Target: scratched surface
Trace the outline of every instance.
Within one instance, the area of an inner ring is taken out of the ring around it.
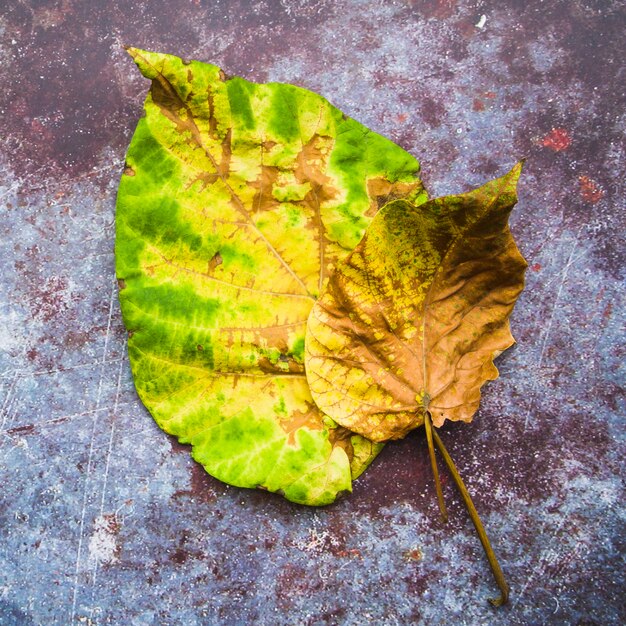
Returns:
[[[495,2],[462,0],[375,2],[317,0],[103,3],[94,0],[4,1],[0,10],[0,115],[0,270],[0,625],[43,624],[550,624],[605,625],[625,623],[624,588],[624,231],[624,11],[620,1]],[[326,509],[306,509],[262,493],[235,489],[214,481],[189,459],[188,450],[159,431],[136,397],[130,375],[113,271],[114,200],[125,152],[148,86],[120,47],[125,43],[209,61],[249,79],[293,82],[322,93],[348,114],[399,143],[422,161],[424,181],[434,196],[466,189],[503,172],[520,156],[529,157],[511,227],[530,263],[526,288],[511,323],[519,344],[498,360],[502,378],[486,388],[479,416],[471,425],[445,426],[442,434],[468,483],[512,587],[511,605],[496,612],[485,602],[495,588],[477,540],[448,479],[444,485],[452,519],[446,528],[439,522],[422,432],[388,447],[345,499]]]

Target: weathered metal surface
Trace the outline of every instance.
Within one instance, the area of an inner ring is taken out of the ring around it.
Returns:
[[[334,2],[319,0],[114,3],[33,1],[5,3],[0,11],[1,221],[0,256],[0,624],[561,624],[624,624],[624,345],[623,80],[617,79],[624,52],[622,2],[495,2]],[[326,509],[306,509],[267,494],[229,488],[208,477],[183,448],[157,429],[135,395],[128,365],[113,270],[114,198],[124,156],[147,86],[121,48],[123,42],[205,60],[250,79],[294,82],[319,92],[356,119],[396,141],[422,160],[424,179],[433,196],[467,189],[503,172],[520,156],[529,157],[511,227],[530,263],[526,289],[512,319],[518,346],[498,359],[502,378],[487,386],[476,422],[445,427],[442,433],[473,494],[512,587],[511,605],[496,612],[485,601],[495,589],[471,525],[448,481],[444,485],[452,520],[445,528],[439,521],[422,432],[387,448],[346,499]]]

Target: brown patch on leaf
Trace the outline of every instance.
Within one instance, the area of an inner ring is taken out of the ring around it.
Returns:
[[[336,197],[338,192],[333,186],[330,177],[325,174],[334,142],[332,138],[315,134],[303,147],[296,159],[296,166],[294,171],[296,179],[299,183],[309,183],[312,189],[303,200],[318,212],[321,204]]]
[[[280,204],[273,195],[273,189],[278,179],[280,172],[279,167],[264,165],[263,158],[264,151],[263,144],[261,144],[261,166],[259,176],[253,181],[246,183],[251,187],[256,190],[252,201],[251,212],[253,216],[258,212],[270,210],[276,207]]]
[[[343,449],[351,463],[354,457],[354,450],[351,439],[354,434],[352,431],[347,429],[342,426],[338,426],[337,428],[329,429],[329,441],[333,447],[340,447]]]
[[[392,200],[404,198],[422,187],[421,183],[417,182],[412,182],[408,183],[402,182],[391,182],[381,176],[377,178],[372,178],[367,181],[367,191],[370,198],[370,206],[365,215],[372,217],[377,213],[380,208]]]
[[[305,321],[292,324],[254,328],[238,327],[221,327],[220,333],[225,343],[229,345],[250,346],[255,352],[260,346],[263,351],[278,350],[279,355],[276,359],[267,352],[257,361],[257,366],[262,372],[270,374],[304,374],[303,364],[296,361],[290,352],[289,343],[290,333],[301,325],[301,332],[303,332]]]
[[[214,139],[217,139],[217,119],[215,115],[215,103],[214,96],[209,87],[207,93],[207,101],[209,108],[209,136]]]
[[[304,374],[304,367],[289,355],[281,354],[277,362],[278,363],[273,363],[268,357],[264,356],[259,359],[257,365],[262,372],[268,374]],[[283,364],[282,368],[279,363]],[[287,363],[287,367],[283,366]]]
[[[161,73],[157,73],[157,75],[151,84],[150,92],[153,101],[159,108],[162,114],[175,124],[180,133],[189,132],[199,145],[203,144],[199,138],[199,131],[194,122],[189,108],[179,95],[174,87]],[[181,116],[182,111],[186,113],[185,117]]]
[[[332,138],[322,136],[315,134],[303,147],[296,160],[295,176],[298,183],[310,183],[311,189],[302,201],[298,203],[308,207],[312,214],[312,226],[317,232],[317,237],[319,244],[320,276],[319,282],[320,286],[328,272],[329,261],[326,255],[326,240],[325,229],[321,215],[321,206],[336,197],[338,192],[334,187],[330,178],[326,174],[328,162],[334,142]]]
[[[284,419],[280,419],[280,425],[283,430],[288,436],[288,441],[289,445],[295,445],[295,432],[301,428],[306,428],[310,430],[318,431],[323,429],[323,425],[319,417],[319,412],[311,403],[306,413],[296,410],[291,411],[288,418]]]
[[[306,206],[312,211],[313,219],[313,228],[316,229],[319,248],[320,275],[319,282],[320,288],[328,271],[329,260],[326,255],[326,241],[325,228],[321,215],[321,205],[337,196],[337,191],[331,184],[331,179],[325,174],[334,141],[333,139],[315,134],[303,147],[296,160],[295,177],[299,183],[309,182],[311,189],[307,194],[302,202]]]
[[[226,180],[229,174],[232,154],[232,147],[231,143],[232,137],[232,132],[230,128],[221,141],[221,148],[219,160],[214,157],[202,143],[198,144],[204,148],[205,152],[216,170],[212,172],[201,171],[192,182],[191,185],[198,181],[202,181],[202,190],[213,184],[218,180]]]
[[[221,255],[219,251],[218,250],[210,260],[208,264],[208,274],[212,274],[217,267],[223,263],[223,260]]]

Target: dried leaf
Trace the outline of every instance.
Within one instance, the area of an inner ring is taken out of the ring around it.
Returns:
[[[193,446],[193,455],[213,476],[234,485],[282,492],[289,500],[314,505],[331,503],[371,461],[382,447],[353,433],[324,416],[312,400],[304,371],[304,342],[307,316],[335,266],[356,245],[377,209],[390,199],[404,197],[417,204],[427,199],[418,177],[418,162],[399,147],[341,113],[320,96],[297,87],[274,83],[256,84],[237,78],[227,78],[217,67],[131,48],[129,52],[152,85],[128,153],[117,202],[116,263],[124,322],[129,331],[129,353],[137,392],[161,428]]]
[[[522,289],[526,264],[509,232],[508,217],[517,199],[515,190],[521,169],[521,162],[503,177],[469,193],[436,199],[416,208],[402,199],[388,204],[376,216],[360,243],[335,271],[323,296],[318,300],[309,316],[306,345],[306,370],[313,398],[322,410],[340,424],[375,441],[401,438],[423,423],[427,410],[435,426],[441,426],[446,419],[470,421],[479,404],[481,384],[499,375],[492,359],[514,343],[509,326],[509,316]]]

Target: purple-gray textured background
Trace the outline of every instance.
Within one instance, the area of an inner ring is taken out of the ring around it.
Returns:
[[[383,624],[569,624],[601,626],[626,623],[624,592],[624,242],[625,12],[620,1],[351,1],[309,0],[100,2],[96,0],[5,0],[0,9],[0,230],[0,625],[43,624]],[[440,524],[422,431],[387,448],[346,498],[325,510],[299,507],[267,494],[228,487],[208,477],[183,448],[157,429],[137,398],[130,375],[114,277],[114,201],[126,149],[148,87],[122,49],[124,43],[220,64],[226,72],[255,80],[293,82],[319,92],[351,116],[402,145],[422,161],[424,181],[433,196],[462,191],[503,173],[521,156],[529,157],[511,227],[529,263],[527,285],[511,320],[518,345],[498,359],[502,378],[486,387],[481,409],[473,424],[447,425],[442,433],[468,484],[513,589],[509,607],[494,611],[485,600],[496,591],[477,539],[449,479],[444,486],[452,517],[447,527]]]

